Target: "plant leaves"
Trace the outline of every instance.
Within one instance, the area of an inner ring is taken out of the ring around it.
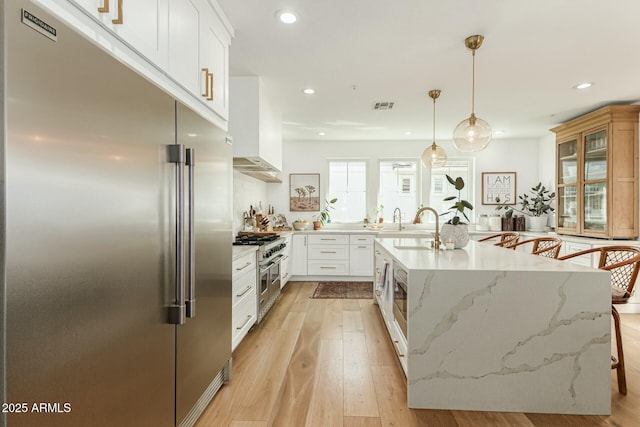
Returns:
[[[455,185],[455,189],[459,191],[463,189],[464,187],[464,182],[462,178],[463,177],[457,177],[454,184]]]
[[[473,210],[473,206],[469,202],[465,200],[461,200],[462,205],[467,208],[471,210]]]
[[[446,175],[446,177],[450,184],[454,185],[455,187],[455,181],[448,175]]]
[[[456,196],[449,196],[445,198],[444,197],[443,201],[448,201],[456,199]]]

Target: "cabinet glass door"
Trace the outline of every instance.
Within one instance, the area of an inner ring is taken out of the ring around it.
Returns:
[[[604,130],[593,134],[590,134],[585,137],[584,156],[584,181],[602,180],[606,180],[607,170],[607,138],[606,131]]]
[[[585,184],[584,189],[584,223],[583,230],[600,231],[604,232],[606,229],[606,223],[607,219],[606,214],[606,182],[599,182],[601,183]]]
[[[577,196],[576,185],[571,186],[567,186],[559,187],[558,190],[557,219],[559,228],[572,229],[577,230]]]
[[[577,183],[577,168],[578,164],[577,159],[577,139],[561,143],[558,146],[558,171],[557,176],[559,177],[558,184]]]

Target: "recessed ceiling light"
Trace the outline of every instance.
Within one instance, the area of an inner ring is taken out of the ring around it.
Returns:
[[[323,136],[327,134],[326,133],[321,131],[319,132],[318,133],[319,136]]]
[[[276,13],[277,18],[282,22],[288,24],[292,24],[296,22],[297,20],[297,15],[295,12],[288,10],[281,10]]]
[[[188,133],[187,135],[190,137],[194,137],[198,135],[195,133]]]
[[[589,88],[593,86],[593,83],[588,82],[584,82],[579,84],[578,84],[574,86],[574,89],[584,89]]]
[[[406,135],[410,135],[413,133],[410,131],[405,131],[404,134]]]
[[[492,132],[494,133],[492,134],[496,135],[500,135],[504,134],[504,130],[496,130]]]
[[[311,88],[305,88],[304,90],[303,88],[303,93],[307,94],[308,95],[314,94],[315,92],[315,90]]]

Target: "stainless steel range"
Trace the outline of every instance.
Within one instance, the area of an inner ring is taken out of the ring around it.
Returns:
[[[267,236],[261,235],[238,236],[233,245],[259,245],[258,254],[258,273],[257,305],[258,309],[257,318],[257,324],[261,321],[274,304],[280,293],[281,274],[280,273],[280,263],[283,256],[282,252],[286,246],[285,239],[276,234]]]

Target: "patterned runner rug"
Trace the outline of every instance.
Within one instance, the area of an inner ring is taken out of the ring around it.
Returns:
[[[373,282],[356,282],[336,281],[334,282],[319,282],[311,298],[318,299],[372,299],[372,294]]]

